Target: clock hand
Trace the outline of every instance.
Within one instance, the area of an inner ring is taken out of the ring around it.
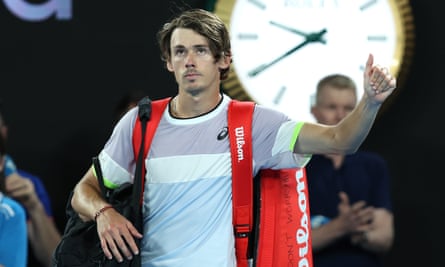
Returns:
[[[272,25],[276,26],[283,29],[296,34],[304,37],[307,38],[310,34],[303,32],[293,28],[287,26],[273,21],[268,22]],[[327,42],[324,39],[320,38],[319,42],[320,42],[324,44]]]
[[[277,62],[290,55],[301,48],[310,43],[317,42],[322,42],[322,37],[327,31],[328,30],[324,29],[319,32],[308,34],[303,42],[291,49],[279,57],[270,62],[266,64],[263,64],[254,69],[248,73],[248,77],[253,77],[257,75]]]

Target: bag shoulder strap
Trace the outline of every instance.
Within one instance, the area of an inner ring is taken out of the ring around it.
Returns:
[[[157,127],[161,119],[163,113],[170,99],[169,97],[162,99],[153,101],[151,104],[152,108],[151,112],[151,116],[148,124],[147,125],[147,129],[145,137],[144,155],[147,156],[149,148]],[[132,137],[134,152],[134,158],[137,159],[140,145],[142,141],[141,130],[141,120],[136,120],[134,128]]]
[[[252,120],[255,103],[250,101],[243,101],[233,100],[229,103],[228,116],[228,125],[230,142],[232,169],[232,191],[233,213],[233,222],[235,237],[235,244],[237,263],[237,267],[247,267],[249,257],[249,238],[252,237],[253,223],[253,178],[252,155],[252,142],[251,138],[252,132]]]
[[[141,179],[140,184],[142,189],[144,188],[146,171],[145,168],[145,164],[142,164],[143,160],[147,157],[150,146],[157,127],[161,119],[163,113],[170,99],[171,98],[166,98],[158,100],[152,101],[147,97],[145,97],[138,103],[139,111],[139,117],[136,121],[134,126],[132,140],[134,155],[135,160],[142,161],[141,163],[137,163],[136,168],[141,170],[136,170],[136,173],[140,172]],[[150,117],[143,119],[141,116],[141,112],[144,112],[145,106],[144,108],[143,103],[148,101],[151,105],[151,110],[148,111]],[[142,205],[143,196],[141,194],[139,201]],[[145,137],[143,140],[142,135],[145,132]],[[143,153],[141,158],[141,153]],[[146,129],[143,127],[147,127]]]

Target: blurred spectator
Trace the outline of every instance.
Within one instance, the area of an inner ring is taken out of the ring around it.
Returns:
[[[390,197],[389,173],[385,160],[380,156],[374,153],[359,151],[353,154],[347,155],[332,154],[326,155],[314,155],[306,167],[308,180],[312,231],[313,261],[315,267],[372,267],[383,266],[380,256],[391,248],[393,240],[393,216]],[[319,80],[314,104],[311,110],[317,122],[328,125],[335,125],[348,115],[355,107],[357,102],[356,85],[348,76],[334,74]]]
[[[5,190],[8,195],[19,202],[25,208],[27,221],[28,235],[29,244],[28,253],[29,265],[34,267],[41,266],[45,267],[50,265],[52,252],[60,240],[61,237],[52,216],[53,215],[51,207],[50,199],[43,183],[40,178],[30,173],[16,167],[15,163],[9,155],[5,155]],[[8,130],[2,107],[0,102],[0,134],[7,143]]]
[[[2,135],[0,135],[0,266],[9,267],[25,267],[27,263],[27,240],[26,217],[24,208],[17,202],[5,194],[5,177],[4,173],[5,169],[5,163],[4,159],[6,154],[5,141]]]

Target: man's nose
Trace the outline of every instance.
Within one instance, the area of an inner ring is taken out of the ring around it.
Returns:
[[[186,57],[185,56],[185,61],[186,67],[195,67],[195,57],[194,53],[188,53]]]

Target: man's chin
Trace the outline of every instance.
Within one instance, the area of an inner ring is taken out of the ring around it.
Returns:
[[[204,91],[202,87],[194,86],[190,87],[187,87],[185,91],[189,94],[193,96],[194,96],[198,95]]]

